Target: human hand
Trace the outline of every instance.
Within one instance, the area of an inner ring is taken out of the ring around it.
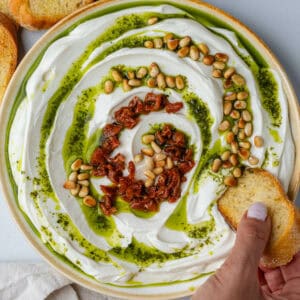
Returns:
[[[254,203],[248,210],[247,214],[244,215],[238,227],[236,242],[229,256],[224,263],[196,292],[192,298],[192,300],[270,300],[274,299],[279,300],[300,300],[300,254],[299,252],[288,265],[273,269],[266,269],[259,266],[260,259],[268,241],[271,229],[271,222],[267,215],[266,207],[261,203]]]

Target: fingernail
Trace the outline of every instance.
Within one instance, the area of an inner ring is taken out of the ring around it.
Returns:
[[[267,210],[266,206],[262,203],[261,202],[257,202],[253,204],[249,207],[247,214],[248,219],[249,218],[253,218],[258,220],[265,221],[265,220],[267,216]]]

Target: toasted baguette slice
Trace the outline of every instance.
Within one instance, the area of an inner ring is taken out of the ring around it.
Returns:
[[[51,0],[9,0],[9,9],[14,17],[21,26],[31,30],[46,29],[50,27],[54,24],[61,19],[74,11],[79,8],[85,5],[93,2],[93,0],[67,0],[63,1]]]
[[[265,170],[259,169],[247,169],[244,174],[239,180],[237,186],[228,188],[218,201],[218,208],[221,213],[230,226],[236,230],[239,223],[243,215],[250,205],[257,201],[262,202],[267,206],[268,214],[271,218],[272,224],[272,229],[270,239],[266,248],[262,259],[262,263],[265,267],[272,268],[287,264],[300,249],[300,215],[297,209],[287,197],[278,179]]]
[[[16,26],[18,27],[18,25],[14,19],[9,9],[9,0],[0,0],[0,13],[2,13],[9,17],[10,19],[14,21]]]
[[[10,79],[13,74],[17,64],[17,55],[16,28],[13,22],[8,17],[1,13],[0,14],[0,104],[3,97],[6,88],[8,84]]]

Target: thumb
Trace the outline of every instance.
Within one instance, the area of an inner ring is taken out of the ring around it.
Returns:
[[[230,261],[234,261],[234,267],[238,273],[243,272],[246,276],[245,272],[249,272],[249,274],[256,274],[260,259],[263,253],[269,239],[271,230],[271,221],[267,214],[267,209],[265,205],[261,202],[257,202],[252,204],[242,218],[238,226],[237,233],[236,241],[230,256]]]

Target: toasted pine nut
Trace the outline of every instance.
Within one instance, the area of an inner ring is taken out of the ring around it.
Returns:
[[[212,71],[212,76],[215,78],[221,78],[223,75],[221,70],[215,69]]]
[[[149,73],[151,77],[156,77],[160,72],[160,70],[157,64],[155,63],[151,63],[150,67],[149,68]]]
[[[222,163],[222,167],[226,169],[227,169],[232,167],[232,165],[230,161],[225,161]]]
[[[178,77],[177,75],[175,79],[176,87],[177,89],[182,90],[184,88],[185,84],[183,79],[182,76],[178,75]]]
[[[156,154],[154,158],[156,160],[154,161],[158,161],[165,160],[166,159],[166,155],[163,153],[160,153]]]
[[[253,129],[252,125],[253,124],[249,122],[247,123],[246,124],[244,129],[246,136],[250,137],[252,134]]]
[[[152,179],[148,178],[147,178],[145,182],[145,186],[146,188],[152,186],[154,181]]]
[[[147,75],[148,71],[147,68],[143,67],[141,67],[137,72],[136,76],[138,79],[142,79],[143,78]]]
[[[225,68],[225,63],[224,63],[220,61],[216,61],[213,63],[213,67],[216,69],[220,70],[224,70]]]
[[[78,184],[82,186],[89,186],[90,184],[89,180],[81,180],[77,182],[79,183]]]
[[[126,92],[131,90],[131,87],[128,83],[128,79],[123,79],[123,90]]]
[[[128,79],[130,80],[131,79],[135,79],[135,72],[133,71],[128,71],[127,74]]]
[[[107,94],[109,94],[113,91],[114,87],[114,83],[110,80],[106,80],[104,84],[104,92]]]
[[[173,38],[173,34],[171,33],[167,33],[164,37],[163,39],[166,44],[170,38],[171,40]]]
[[[77,196],[80,190],[80,186],[78,183],[75,188],[70,190],[71,195],[73,196]]]
[[[248,92],[244,91],[240,92],[237,94],[237,99],[239,100],[243,100],[247,99],[249,95]]]
[[[111,73],[112,73],[112,75],[113,79],[117,82],[122,82],[123,78],[121,74],[118,70],[114,69],[113,69]]]
[[[156,169],[158,167],[164,167],[166,165],[166,161],[164,160],[159,160],[161,161],[156,161],[155,164]]]
[[[234,168],[233,172],[233,176],[236,178],[237,178],[241,177],[242,173],[241,169],[237,167],[238,168]]]
[[[225,151],[221,154],[221,157],[222,161],[225,161],[229,159],[230,155],[231,154],[229,150]]]
[[[157,82],[158,88],[163,89],[167,88],[166,87],[166,84],[165,77],[163,73],[159,73],[157,77]]]
[[[88,171],[93,169],[93,166],[86,164],[82,164],[80,168],[80,169],[84,171]]]
[[[234,119],[239,119],[240,117],[240,112],[236,110],[232,110],[230,114],[230,116]]]
[[[160,153],[161,152],[161,148],[153,141],[152,140],[151,145],[152,149],[156,152],[154,153]]]
[[[232,102],[230,101],[225,101],[223,105],[223,109],[224,115],[229,115],[232,109]]]
[[[228,79],[224,80],[223,85],[224,89],[228,89],[232,87],[233,83],[232,84],[231,78],[226,78]]]
[[[136,154],[134,157],[134,162],[137,163],[141,162],[143,159],[143,154],[139,153],[140,154]]]
[[[227,186],[235,186],[237,183],[236,179],[232,176],[226,176],[224,179],[224,184]]]
[[[242,110],[242,119],[247,122],[251,121],[252,117],[250,112],[248,110],[244,110],[243,112]]]
[[[256,147],[262,147],[264,143],[264,141],[262,137],[260,136],[255,136],[254,139],[254,143]]]
[[[243,141],[245,142],[240,142],[239,145],[240,147],[246,149],[250,149],[251,147],[251,143],[247,141]]]
[[[225,120],[221,122],[218,128],[220,131],[227,131],[225,130],[229,129],[230,125],[230,122],[227,120]]]
[[[237,166],[239,162],[238,159],[237,154],[232,154],[229,158],[230,163],[234,166]]]
[[[86,186],[82,186],[79,192],[79,197],[81,197],[82,198],[87,196],[89,192],[89,188]]]
[[[145,170],[144,173],[144,175],[151,179],[155,179],[155,174],[150,170]]]
[[[95,207],[97,205],[97,201],[93,197],[88,195],[89,196],[85,196],[83,200],[83,204],[89,207]]]
[[[177,55],[181,58],[185,57],[189,54],[190,48],[188,46],[184,46],[186,47],[181,48],[177,51]]]
[[[154,167],[154,163],[152,157],[146,156],[145,159],[145,166],[146,170],[152,170]]]
[[[232,127],[232,131],[236,136],[238,133],[239,129],[238,124],[236,124]]]
[[[226,136],[226,141],[229,145],[230,144],[234,141],[234,133],[230,131],[229,131]]]
[[[179,45],[181,48],[185,47],[189,45],[191,41],[191,37],[187,36],[186,36],[180,40]]]
[[[248,162],[252,165],[257,165],[259,163],[259,159],[254,156],[251,155],[248,160]]]
[[[145,148],[141,149],[141,151],[144,155],[149,156],[153,156],[154,154],[154,153],[153,149],[149,148]]]
[[[222,162],[219,158],[218,158],[214,159],[214,160],[212,164],[212,168],[211,166],[212,171],[216,173],[217,172],[218,172],[221,166]]]
[[[149,78],[147,81],[147,86],[151,88],[152,88],[156,87],[156,78]]]
[[[166,83],[169,88],[174,88],[176,86],[174,77],[168,76],[166,76]]]
[[[192,45],[190,48],[190,52],[189,54],[192,60],[196,60],[195,61],[199,59],[200,55],[198,48],[196,46]]]
[[[169,157],[167,157],[166,162],[166,169],[171,169],[173,166],[173,162],[171,158]]]
[[[224,95],[224,100],[227,101],[232,101],[236,100],[236,94],[237,93],[233,92],[229,94],[228,93],[225,97]]]
[[[73,171],[78,171],[80,168],[82,164],[82,160],[80,159],[76,159],[71,165],[72,172]]]
[[[133,87],[138,87],[142,85],[142,81],[138,79],[130,79],[128,82],[129,85]]]
[[[238,85],[236,86],[241,86],[245,85],[246,82],[245,81],[244,77],[243,77],[239,74],[233,74],[231,78],[234,84]]]
[[[238,137],[240,140],[244,140],[246,137],[245,133],[243,129],[240,129],[239,134],[238,132]]]
[[[79,173],[77,177],[78,179],[79,180],[85,180],[90,178],[90,177],[89,173],[80,173],[80,175]]]
[[[229,67],[224,73],[224,78],[227,79],[231,77],[235,72],[235,68],[233,67]]]
[[[218,62],[219,61],[226,63],[228,60],[228,55],[224,53],[217,53],[215,54],[215,58]]]
[[[209,53],[209,49],[207,45],[205,43],[202,43],[198,44],[198,47],[201,52],[205,55],[207,55]]]
[[[244,128],[246,123],[245,122],[241,117],[238,121],[238,127],[242,129]]]
[[[246,149],[242,148],[241,148],[238,153],[239,157],[244,160],[247,160],[248,159],[250,155],[250,151]]]
[[[231,144],[231,149],[232,153],[236,154],[237,152],[238,154],[238,150],[239,150],[237,141],[233,141]]]
[[[69,176],[68,180],[69,179],[71,181],[77,182],[75,181],[77,181],[77,177],[78,173],[75,171],[73,171]]]
[[[202,60],[202,62],[206,65],[212,65],[214,62],[214,56],[210,55],[205,55]]]
[[[154,169],[153,168],[153,173],[156,175],[158,175],[162,173],[163,172],[163,168],[162,167],[158,167]]]
[[[145,47],[148,48],[153,48],[154,46],[153,42],[149,40],[150,41],[145,41],[144,44]]]
[[[237,109],[245,109],[247,107],[247,103],[246,102],[241,100],[237,100],[236,102],[235,100],[234,107]]]
[[[160,38],[156,38],[153,40],[154,46],[156,49],[161,49],[163,46],[163,40]]]
[[[147,25],[152,25],[158,22],[158,18],[156,17],[152,17],[150,18],[149,18],[147,22],[149,24]]]
[[[76,182],[69,180],[65,182],[63,186],[65,189],[75,189],[76,186]]]
[[[153,140],[154,142],[155,137],[154,135],[144,135],[142,138],[142,142],[145,144],[150,144]]]
[[[169,39],[167,42],[167,46],[169,50],[174,50],[178,47],[179,43],[179,39]]]

